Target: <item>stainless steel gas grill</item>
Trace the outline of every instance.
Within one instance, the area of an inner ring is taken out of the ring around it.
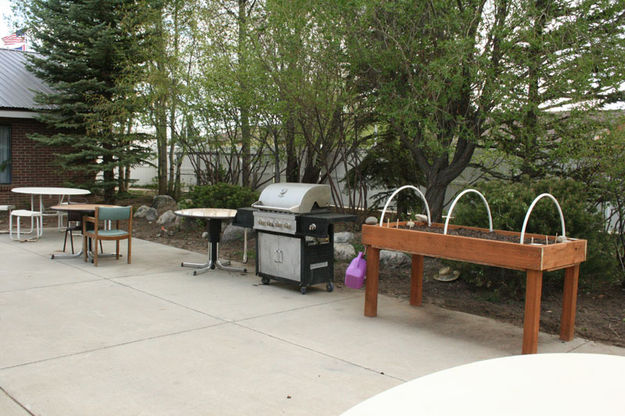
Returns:
[[[309,286],[325,282],[328,291],[333,291],[334,271],[334,223],[355,221],[355,216],[331,212],[329,208],[330,196],[330,189],[328,185],[292,183],[276,183],[268,186],[263,190],[259,198],[251,207],[239,208],[233,224],[254,229],[257,233],[256,244],[256,274],[261,276],[263,284],[269,284],[271,279],[299,282],[300,291],[304,294]]]

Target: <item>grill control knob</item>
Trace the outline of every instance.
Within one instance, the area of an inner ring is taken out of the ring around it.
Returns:
[[[311,231],[315,231],[316,229],[317,228],[315,223],[311,223],[313,224],[310,224],[308,228],[310,232]]]
[[[266,224],[268,226],[274,226],[274,222],[272,220],[268,220]]]
[[[258,222],[259,225],[265,225],[266,223],[266,221],[262,219],[259,219]]]
[[[292,229],[292,225],[289,223],[285,223],[284,226],[284,228],[288,230]]]
[[[276,221],[274,224],[274,226],[278,228],[282,228],[283,227],[283,223],[279,222]]]

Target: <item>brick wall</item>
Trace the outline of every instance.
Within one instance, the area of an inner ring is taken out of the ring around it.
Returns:
[[[11,184],[0,184],[0,204],[12,204],[22,207],[30,204],[30,197],[26,195],[20,195],[9,191],[14,187],[37,186],[63,186],[67,180],[76,179],[76,175],[69,175],[54,164],[55,158],[53,154],[62,152],[62,148],[52,148],[27,138],[29,133],[52,134],[53,130],[48,129],[45,125],[33,119],[0,118],[0,125],[11,127],[11,145],[12,165]]]

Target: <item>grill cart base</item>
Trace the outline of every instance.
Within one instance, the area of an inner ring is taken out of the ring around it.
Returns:
[[[275,183],[267,186],[261,193],[258,201],[248,208],[238,208],[234,222],[235,225],[252,228],[256,231],[256,274],[261,276],[263,284],[268,284],[271,279],[298,282],[301,293],[305,294],[309,286],[326,282],[326,289],[331,292],[334,287],[334,223],[339,222],[355,221],[355,216],[330,212],[329,202],[331,198],[330,186],[320,184],[286,183]]]
[[[264,232],[258,232],[256,243],[256,265],[257,275],[261,276],[263,284],[269,284],[271,279],[299,283],[299,288],[302,294],[306,293],[308,287],[315,284],[326,283],[326,288],[329,293],[334,289],[333,233],[330,229],[330,237],[324,239],[302,236],[287,236],[279,234]]]

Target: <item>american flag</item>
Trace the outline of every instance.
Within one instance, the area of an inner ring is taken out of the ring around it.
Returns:
[[[2,40],[4,44],[4,46],[10,46],[24,44],[26,41],[23,31],[18,31],[8,36],[2,37]]]

